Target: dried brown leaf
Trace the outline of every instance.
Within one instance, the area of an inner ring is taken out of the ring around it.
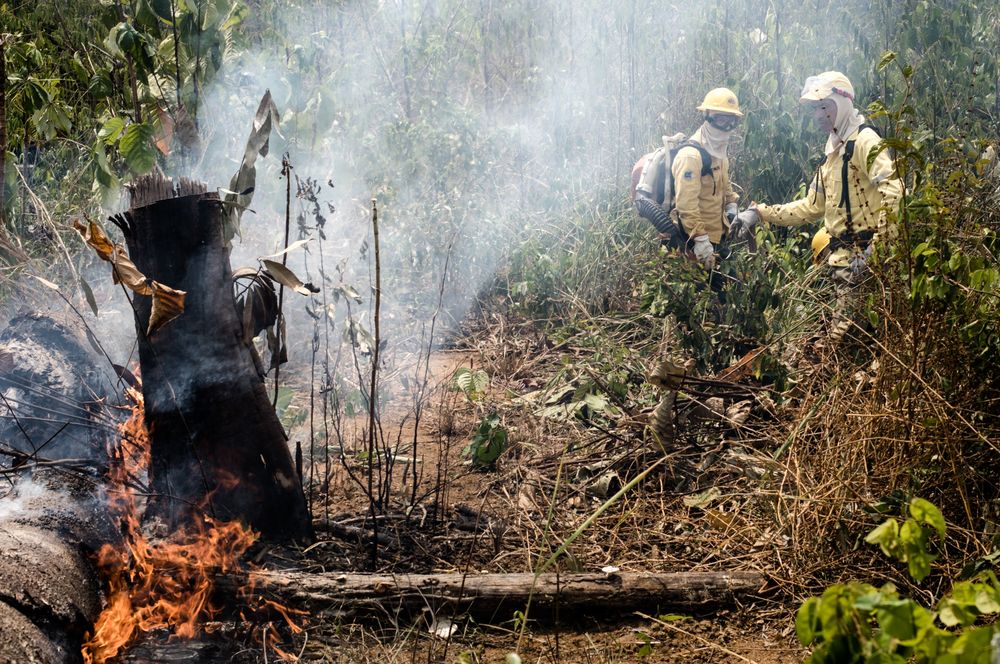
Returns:
[[[155,144],[158,150],[165,156],[170,156],[174,133],[174,120],[166,110],[159,108],[157,110],[157,117],[158,121],[155,136]]]
[[[304,295],[309,295],[314,292],[318,292],[318,289],[312,290],[305,285],[292,271],[282,264],[266,259],[262,259],[262,262],[273,279],[284,286]]]
[[[149,284],[149,280],[141,273],[130,259],[126,255],[123,248],[119,246],[112,261],[114,284],[122,283],[132,291],[144,295],[153,295],[153,291]]]
[[[186,292],[174,289],[149,279],[141,273],[128,256],[123,246],[114,244],[109,240],[100,226],[92,221],[85,225],[77,219],[74,226],[86,243],[94,249],[103,260],[112,263],[114,284],[122,283],[136,294],[152,296],[152,305],[150,318],[147,330],[148,337],[167,323],[183,313]]]
[[[150,336],[163,326],[183,313],[186,292],[170,288],[155,281],[150,282],[152,297],[152,307],[146,336]]]
[[[94,293],[88,282],[81,276],[79,280],[80,286],[85,298],[95,317],[98,316],[98,307]]]
[[[60,289],[58,285],[50,281],[36,275],[30,275],[44,286],[52,290],[59,291]]]
[[[96,251],[101,258],[106,261],[111,261],[115,251],[115,245],[109,240],[101,227],[93,221],[88,221],[86,225],[77,218],[73,223],[74,228],[78,231],[85,243]]]

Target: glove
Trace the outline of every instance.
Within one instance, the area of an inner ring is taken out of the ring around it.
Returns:
[[[760,216],[756,209],[750,208],[736,215],[729,229],[729,236],[735,241],[743,241],[751,239],[753,236],[754,229],[760,221]]]
[[[715,269],[715,254],[714,247],[706,233],[692,238],[693,245],[692,251],[696,259],[709,270]]]
[[[738,208],[736,203],[730,203],[725,206],[725,214],[728,222],[732,223],[735,217],[737,216]]]
[[[848,265],[853,283],[859,283],[862,279],[868,269],[867,261],[871,256],[873,249],[873,244],[869,244],[865,249],[852,255]]]

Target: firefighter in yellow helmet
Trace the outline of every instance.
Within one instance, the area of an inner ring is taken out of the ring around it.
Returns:
[[[729,224],[736,215],[738,195],[734,193],[729,177],[728,144],[743,115],[735,94],[727,88],[717,88],[708,92],[697,109],[704,114],[704,123],[690,138],[687,144],[678,151],[671,168],[674,182],[675,206],[671,214],[684,232],[686,247],[700,263],[710,270],[717,265],[716,253],[719,244],[726,235]],[[704,163],[706,154],[711,163]]]
[[[865,119],[854,106],[855,92],[848,78],[840,72],[831,71],[807,78],[799,101],[810,110],[816,123],[827,135],[824,159],[811,183],[805,198],[788,203],[775,205],[755,204],[738,216],[734,232],[739,235],[749,231],[760,221],[785,226],[796,226],[822,219],[829,246],[828,264],[835,280],[844,285],[854,285],[862,280],[874,245],[895,233],[893,222],[902,190],[892,159],[886,151],[880,151],[869,167],[869,154],[882,141],[876,129],[865,123]]]

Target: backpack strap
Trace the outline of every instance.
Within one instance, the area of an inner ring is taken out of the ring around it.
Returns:
[[[849,163],[853,157],[856,141],[856,140],[850,140],[845,143],[842,167],[842,192],[840,201],[838,207],[845,208],[846,216],[846,231],[849,238],[853,243],[855,234],[853,223],[848,185]],[[865,123],[859,128],[859,132],[869,129],[873,131],[881,138],[881,134],[875,126]]]
[[[669,151],[669,160],[665,160],[666,166],[665,178],[669,181],[672,199],[676,194],[676,184],[673,174],[672,165],[678,153],[685,147],[693,147],[699,151],[702,162],[701,176],[710,175],[712,170],[711,156],[701,144],[696,141],[688,139]],[[676,232],[672,235],[671,242],[672,246],[680,247],[685,245],[687,241],[687,234],[683,228],[683,224],[672,220],[671,224]],[[674,201],[670,200],[669,205],[671,210],[674,206]],[[665,206],[668,201],[664,201]]]
[[[708,152],[699,142],[689,139],[680,145],[678,149],[685,147],[694,147],[699,151],[702,161],[701,177],[712,174],[712,157]]]
[[[670,165],[668,169],[668,175],[671,179],[671,191],[676,192],[675,183],[673,180],[672,165],[678,153],[685,147],[692,147],[698,150],[702,161],[701,176],[703,177],[712,174],[712,157],[704,147],[699,142],[689,139],[678,145],[676,149],[670,153]]]

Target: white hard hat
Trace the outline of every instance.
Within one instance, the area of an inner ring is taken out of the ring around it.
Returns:
[[[834,95],[838,95],[853,101],[855,97],[855,92],[852,84],[844,74],[836,71],[829,71],[807,78],[800,97],[800,102],[820,101]]]

